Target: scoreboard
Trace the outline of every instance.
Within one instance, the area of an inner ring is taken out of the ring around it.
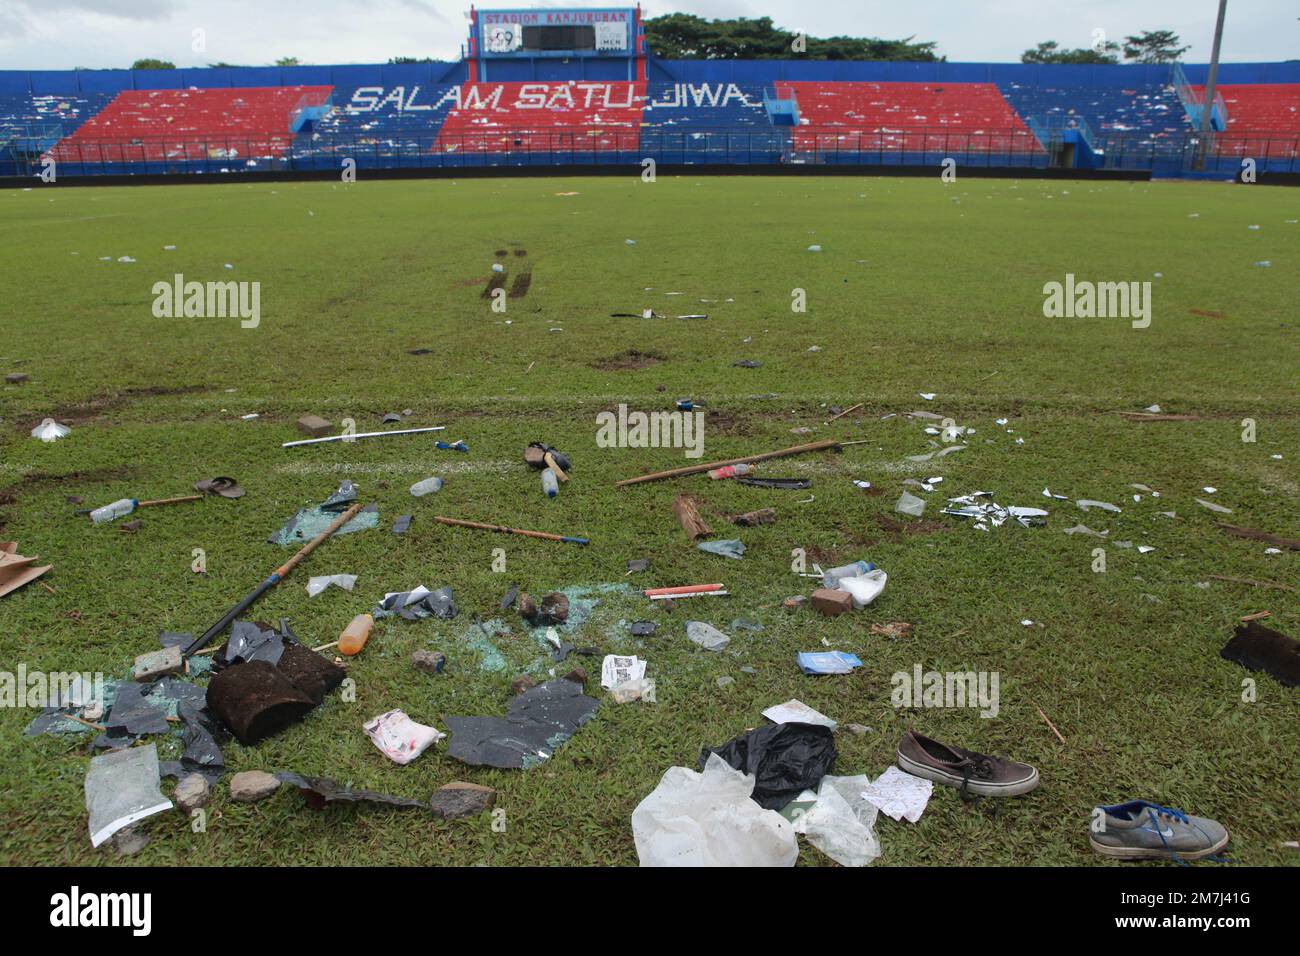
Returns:
[[[633,56],[636,50],[637,10],[628,8],[603,9],[509,10],[474,11],[477,53],[484,58],[534,57]]]

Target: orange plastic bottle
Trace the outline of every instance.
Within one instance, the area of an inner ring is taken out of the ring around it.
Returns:
[[[366,643],[374,623],[372,615],[367,613],[357,615],[343,631],[338,642],[338,650],[342,655],[352,656],[360,652]]]

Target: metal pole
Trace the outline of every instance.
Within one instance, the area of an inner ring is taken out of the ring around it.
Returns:
[[[1211,119],[1216,88],[1221,44],[1225,18],[1227,0],[1219,0],[1218,11],[1211,58],[1203,99],[1200,132],[1200,152],[1197,168],[1203,171],[1208,156],[1212,131]]]

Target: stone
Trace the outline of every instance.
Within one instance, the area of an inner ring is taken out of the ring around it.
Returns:
[[[845,591],[822,588],[815,591],[812,596],[812,604],[818,611],[827,616],[837,616],[853,609],[853,600],[852,595]]]
[[[518,594],[518,606],[521,617],[531,621],[537,617],[538,613],[538,608],[536,602],[527,592]]]
[[[181,810],[187,814],[208,804],[211,796],[211,790],[208,781],[201,775],[197,773],[191,773],[182,778],[178,783],[173,793],[172,799]]]
[[[324,437],[332,431],[332,423],[315,414],[308,414],[298,419],[297,426],[300,431],[312,437]]]
[[[797,610],[803,608],[807,602],[807,598],[801,594],[784,599],[782,603],[783,608],[789,611]]]
[[[262,771],[246,771],[234,775],[230,782],[231,798],[238,802],[253,803],[269,798],[281,785],[281,781],[272,774]]]
[[[447,784],[435,791],[430,802],[430,808],[435,816],[445,819],[453,819],[476,815],[491,809],[495,804],[496,791],[489,787],[462,781],[456,781]]]
[[[537,686],[535,681],[527,675],[522,675],[514,680],[511,685],[511,689],[517,696]]]
[[[5,381],[10,384],[20,384],[28,381],[29,376],[24,373],[14,373],[7,375]]]
[[[735,682],[733,677],[723,675],[717,678],[715,682],[718,688],[723,688]]]
[[[150,836],[142,830],[132,827],[127,827],[115,833],[110,842],[119,856],[133,856],[142,851],[150,841]]]
[[[567,674],[564,675],[564,679],[580,684],[585,689],[587,683],[588,677],[587,671],[582,666],[577,666]]]
[[[443,673],[446,661],[445,655],[441,652],[426,650],[417,650],[412,654],[411,662],[415,669],[429,673]]]
[[[569,602],[567,596],[559,592],[551,592],[544,597],[541,603],[540,612],[547,624],[562,624],[567,621],[569,614]]]
[[[132,679],[138,682],[149,682],[166,675],[178,673],[183,670],[185,662],[182,653],[182,648],[178,645],[140,655],[136,658],[132,671]]]

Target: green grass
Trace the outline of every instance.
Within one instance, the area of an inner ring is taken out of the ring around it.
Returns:
[[[794,696],[868,735],[837,734],[839,773],[883,773],[904,728],[1038,765],[1043,786],[993,813],[941,788],[916,826],[880,818],[881,864],[1093,865],[1086,826],[1092,806],[1140,796],[1221,820],[1233,834],[1229,854],[1247,864],[1296,865],[1298,766],[1297,692],[1217,656],[1240,615],[1270,609],[1274,628],[1300,635],[1295,593],[1211,580],[1217,574],[1296,585],[1295,555],[1223,535],[1193,497],[1212,484],[1238,524],[1300,537],[1300,403],[1295,392],[1300,193],[1260,186],[965,181],[944,187],[935,179],[566,179],[45,189],[0,191],[5,254],[0,372],[26,371],[28,384],[0,387],[0,536],[56,565],[44,581],[0,600],[0,667],[122,673],[165,630],[201,631],[290,553],[264,542],[298,507],[323,500],[346,477],[381,507],[381,529],[333,540],[256,608],[260,619],[286,617],[308,643],[326,643],[386,591],[451,584],[463,613],[455,622],[383,622],[351,668],[357,702],[330,699],[303,723],[254,748],[226,747],[230,769],[292,769],[417,798],[456,778],[495,786],[507,827],[373,808],[310,811],[289,791],[257,806],[234,805],[219,786],[208,832],[195,835],[178,812],[153,818],[139,864],[636,864],[629,814],[665,771],[761,722],[760,710]],[[516,617],[499,647],[510,668],[490,673],[462,633],[476,614],[489,619],[511,582],[533,592],[618,581],[643,586],[724,580],[733,596],[674,610],[612,593],[574,642],[648,657],[659,702],[601,706],[598,716],[541,768],[516,772],[464,767],[439,748],[405,768],[390,765],[360,732],[362,721],[393,706],[438,725],[444,715],[504,713],[512,678],[551,666]],[[22,737],[30,709],[0,710],[0,863],[123,863],[89,846],[84,805],[85,740]],[[597,448],[595,414],[618,403],[653,411],[689,394],[706,405],[706,461],[835,436],[870,443],[771,464],[765,474],[812,477],[812,493],[769,491],[695,478],[615,490],[615,479],[688,463],[677,450]],[[781,599],[812,588],[789,571],[796,546],[828,566],[865,556],[890,572],[889,588],[869,610],[832,620],[780,610]],[[1153,323],[1140,331],[1123,319],[1044,319],[1042,286],[1069,273],[1088,280],[1153,281]],[[155,319],[151,286],[179,271],[188,279],[260,281],[262,325],[245,331],[234,319]],[[893,710],[890,674],[923,669],[1000,672],[1001,710]],[[383,413],[408,408],[410,426],[442,424],[473,448],[467,457],[434,451],[425,437],[281,450],[308,411],[373,431]],[[66,498],[168,497],[215,474],[240,478],[247,497],[144,512],[137,535],[73,519]],[[738,532],[749,548],[743,563],[696,552],[673,519],[669,503],[682,490],[703,495],[714,531],[732,536],[724,515],[772,505],[777,524]],[[978,532],[939,512],[945,497],[982,488],[1002,503],[1049,507],[1049,526]],[[502,317],[481,296],[496,249],[526,250],[533,285]],[[966,451],[925,465],[904,460],[929,449],[922,422],[885,415],[921,407],[977,429]],[[574,457],[573,481],[549,502],[519,453],[540,438]],[[437,526],[435,512],[591,537],[586,549]],[[903,478],[943,475],[918,534],[888,530]],[[850,677],[801,677],[793,654],[829,646],[857,652],[866,665]],[[1144,555],[1107,544],[1107,572],[1092,572],[1094,539],[1061,533],[1078,521],[1158,550]],[[732,634],[731,647],[715,656],[686,642],[683,621],[695,615]],[[358,590],[305,597],[308,574],[358,573]],[[1114,413],[1155,403],[1200,420],[1135,424]],[[72,421],[71,437],[45,446],[27,435],[48,414]],[[431,678],[408,665],[417,647],[444,649],[448,673]],[[1041,498],[1042,488],[1124,506],[1112,516]],[[642,310],[710,313],[707,322],[607,317]],[[433,473],[448,479],[441,494],[416,501],[406,487]],[[634,640],[617,623],[642,617],[660,621],[656,637]],[[631,349],[660,359],[645,369],[603,370]],[[872,636],[870,622],[913,621],[909,638]],[[866,407],[827,427],[827,403]],[[402,512],[417,515],[405,538],[387,532]],[[650,572],[626,578],[626,559],[649,556]],[[208,574],[191,573],[192,548],[206,549]],[[792,289],[807,290],[808,313],[791,312]],[[1258,442],[1241,442],[1242,419],[1257,421]],[[496,547],[507,549],[507,573],[491,571]],[[1162,494],[1132,503],[1133,481]],[[1242,702],[1245,677],[1256,679],[1258,700]],[[758,633],[730,627],[736,617],[763,623]],[[829,863],[805,844],[801,863]],[[1035,703],[1067,738],[1055,739]]]

